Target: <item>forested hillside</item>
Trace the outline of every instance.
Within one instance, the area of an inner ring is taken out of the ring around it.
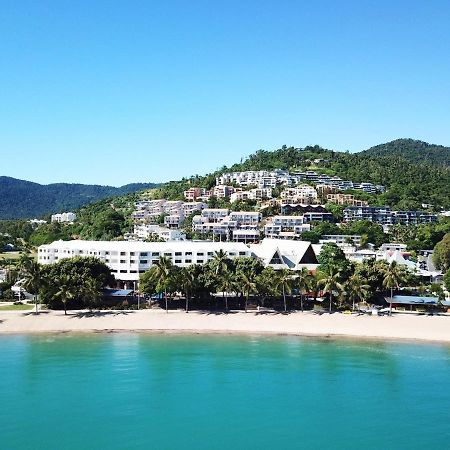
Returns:
[[[430,144],[422,141],[410,139],[398,139],[393,141],[375,146],[361,153],[366,156],[396,156],[404,158],[413,163],[426,163],[438,166],[450,166],[450,147],[446,147],[439,145]]]
[[[17,179],[9,177],[0,176],[0,219],[14,219],[38,217],[48,214],[80,208],[80,207],[97,201],[107,197],[117,196],[157,186],[150,183],[136,183],[123,186],[118,188],[109,186],[74,184],[61,183],[45,185]]]
[[[332,175],[336,175],[344,179],[356,182],[370,182],[383,185],[387,188],[387,192],[371,198],[371,204],[387,205],[399,209],[421,209],[423,204],[431,204],[436,211],[441,208],[450,209],[450,166],[425,162],[427,157],[427,150],[425,146],[422,155],[422,161],[416,162],[412,156],[385,153],[371,156],[368,152],[352,153],[337,152],[325,149],[318,146],[301,148],[283,147],[274,151],[259,150],[242,162],[203,177],[197,176],[166,184],[160,189],[160,196],[172,199],[182,199],[183,190],[190,186],[199,186],[210,188],[215,182],[215,176],[225,171],[258,170],[268,170],[277,168],[293,170],[314,170]],[[431,146],[432,149],[439,146]],[[428,159],[432,159],[431,154]]]

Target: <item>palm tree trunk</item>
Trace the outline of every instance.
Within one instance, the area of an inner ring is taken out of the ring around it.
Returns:
[[[332,309],[332,293],[330,293],[330,299],[329,312],[331,315]]]
[[[223,292],[223,297],[225,305],[225,310],[228,311],[228,303],[226,295],[225,297],[225,292]]]
[[[167,297],[167,293],[168,292],[164,291],[165,301],[165,305],[166,313],[168,313],[168,304]]]
[[[353,297],[352,307],[352,311],[356,310],[355,309],[355,300]]]
[[[283,293],[284,307],[284,311],[287,312],[286,298],[285,293],[285,289],[283,284],[282,289]]]
[[[390,293],[391,291],[390,300],[390,306],[389,315],[392,316],[392,310],[393,294],[393,289],[391,286]]]
[[[249,295],[247,294],[246,293],[245,300],[245,311],[247,314],[247,309],[248,299]]]
[[[35,296],[37,295],[33,296],[35,303],[35,314],[38,315],[38,309],[37,296]]]
[[[185,312],[188,313],[189,311],[189,297],[186,293],[186,305]]]
[[[64,310],[66,316],[67,314],[67,304],[68,303],[64,302]]]
[[[304,311],[303,304],[303,294],[300,295],[301,305],[301,309],[302,313]]]

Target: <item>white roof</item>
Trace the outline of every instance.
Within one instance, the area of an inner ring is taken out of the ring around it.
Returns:
[[[284,263],[276,267],[292,268],[301,268],[297,267],[307,250],[311,247],[311,243],[306,241],[298,241],[270,238],[264,238],[260,244],[254,244],[249,246],[256,256],[263,260],[266,265],[271,261],[276,253]],[[301,263],[301,267],[306,266]]]
[[[71,250],[86,250],[105,251],[118,250],[116,251],[155,252],[168,251],[172,250],[177,251],[190,251],[192,250],[199,251],[203,250],[208,251],[217,251],[221,249],[228,251],[249,252],[249,248],[244,243],[230,242],[194,241],[151,242],[109,241],[96,241],[78,240],[64,241],[60,240],[47,245],[43,245],[39,248],[47,248]]]

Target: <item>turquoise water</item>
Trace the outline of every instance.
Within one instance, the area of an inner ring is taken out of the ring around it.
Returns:
[[[273,449],[277,448],[394,449],[448,448],[450,439],[450,346],[390,343],[316,340],[291,337],[184,336],[180,335],[111,334],[91,335],[0,336],[0,449]]]

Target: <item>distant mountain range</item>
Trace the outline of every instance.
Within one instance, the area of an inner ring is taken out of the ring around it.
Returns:
[[[45,185],[0,175],[0,219],[9,219],[32,218],[62,211],[74,210],[107,197],[117,196],[159,186],[152,183],[134,183],[119,187],[93,185],[58,183]]]
[[[450,147],[431,144],[419,140],[407,139],[398,139],[387,143],[378,145],[359,153],[362,155],[378,157],[389,156],[396,156],[404,158],[413,163],[425,163],[442,166],[450,166]]]

